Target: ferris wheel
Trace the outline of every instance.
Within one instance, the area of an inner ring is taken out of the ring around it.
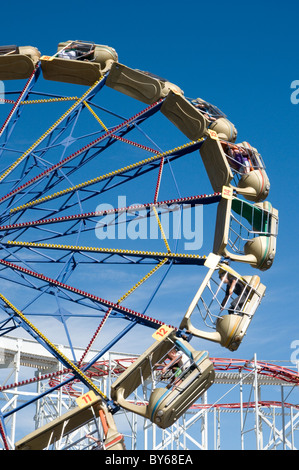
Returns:
[[[246,142],[238,144],[236,128],[218,108],[201,98],[187,98],[180,87],[154,74],[129,67],[119,62],[114,48],[83,41],[61,42],[53,55],[43,55],[34,47],[4,46],[0,48],[0,78],[5,86],[0,108],[0,197],[1,209],[0,222],[1,244],[0,336],[24,330],[54,356],[71,374],[59,386],[77,380],[96,395],[113,414],[119,407],[130,407],[126,399],[139,384],[135,367],[144,370],[143,379],[150,377],[154,368],[148,368],[148,357],[153,358],[153,367],[162,361],[169,347],[176,346],[192,357],[198,368],[191,371],[192,383],[198,375],[199,385],[193,391],[193,402],[213,381],[213,371],[206,352],[195,350],[191,345],[194,337],[215,342],[232,351],[238,348],[265,293],[261,272],[271,267],[275,256],[279,213],[268,200],[270,185],[263,160],[257,149]],[[104,393],[92,380],[89,370],[102,356],[120,342],[133,346],[137,342],[144,343],[145,354],[115,384],[111,394]],[[158,425],[168,426],[186,407],[171,418],[165,411],[165,378],[163,392],[157,388],[149,409],[138,410]],[[203,253],[195,239],[196,230],[202,235],[202,209],[216,213],[207,217],[212,226],[209,245]],[[184,293],[190,275],[198,277],[197,289]],[[64,355],[56,344],[67,344],[72,352],[71,358]],[[93,346],[100,352],[86,363],[86,356]],[[1,415],[2,438],[4,433],[6,412]],[[83,349],[79,358],[74,351],[79,346]],[[200,164],[205,174],[195,175]],[[183,394],[188,392],[189,374]],[[173,398],[179,407],[181,396]]]

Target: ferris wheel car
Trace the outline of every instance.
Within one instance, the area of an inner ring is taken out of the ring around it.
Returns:
[[[235,142],[237,135],[237,130],[233,124],[227,119],[227,116],[214,105],[200,98],[198,98],[191,101],[192,104],[205,116],[209,123],[208,128],[218,135],[218,137],[226,140],[230,142]]]
[[[161,108],[161,112],[191,140],[197,140],[207,135],[208,129],[212,129],[228,141],[235,141],[237,134],[237,132],[234,126],[218,108],[200,98],[193,100],[188,99],[177,93],[169,93]]]
[[[241,343],[246,333],[254,315],[265,293],[266,287],[260,282],[260,278],[256,275],[250,276],[242,276],[225,263],[220,263],[220,256],[210,254],[206,261],[205,266],[209,268],[208,272],[190,305],[181,323],[180,328],[189,330],[192,335],[218,343],[222,346],[232,351],[237,350]],[[196,307],[200,314],[201,318],[205,325],[214,330],[214,332],[202,330],[194,326],[191,321],[191,317]],[[233,292],[229,293],[231,287]]]
[[[67,436],[80,427],[89,423],[98,415],[102,426],[105,439],[101,449],[106,450],[125,450],[123,437],[118,431],[112,414],[102,399],[91,391],[86,394],[79,396],[76,400],[78,406],[72,409],[46,424],[45,424],[16,442],[15,446],[15,450],[42,450],[56,444],[63,436]]]
[[[218,204],[216,222],[213,253],[227,257],[234,261],[248,263],[253,267],[263,271],[268,269],[272,266],[276,252],[276,242],[278,231],[278,211],[272,206],[270,202],[265,201],[260,203],[252,204],[232,196],[231,188],[227,188],[228,197],[223,197]],[[227,191],[224,187],[223,194]]]
[[[247,157],[251,163],[251,170],[242,175],[238,181],[237,192],[242,195],[247,199],[256,202],[262,202],[268,197],[270,188],[270,182],[265,170],[265,167],[261,156],[256,149],[246,142],[242,142],[239,146],[242,147],[247,154]],[[249,188],[253,188],[253,190]]]
[[[204,136],[209,126],[209,121],[205,115],[198,110],[183,96],[173,92],[169,93],[162,106],[161,111],[179,130],[191,140],[196,140]]]
[[[183,95],[183,91],[176,85],[156,75],[136,69],[132,69],[122,64],[114,62],[107,78],[106,85],[111,88],[135,99],[147,104],[151,104],[168,95],[170,91]]]
[[[208,129],[208,135],[205,141],[200,148],[200,153],[213,188],[215,192],[221,191],[223,186],[230,185],[237,193],[242,195],[248,200],[255,202],[260,202],[265,200],[269,193],[270,187],[270,183],[263,164],[262,158],[255,148],[251,147],[246,141],[240,144],[235,144],[219,139],[218,135]]]
[[[71,41],[62,42],[58,44],[57,53],[52,56],[41,56],[41,63],[44,79],[49,80],[90,86],[95,82],[110,69],[113,62],[118,60],[118,56],[115,50],[111,47],[104,45],[99,45],[91,42],[81,41]]]
[[[185,340],[176,336],[174,329],[161,327],[158,331],[163,331],[163,339],[157,339],[111,386],[111,397],[118,405],[127,410],[149,419],[159,427],[164,429],[170,426],[211,386],[214,381],[215,374],[213,365],[206,351],[197,351]],[[161,367],[168,357],[173,357],[173,350],[175,355],[187,358],[178,364],[177,370],[167,375],[163,371],[169,367],[165,365],[161,371],[156,372],[154,387],[149,397],[148,404],[138,405],[127,399],[146,379],[154,376],[156,367]]]
[[[38,62],[40,58],[40,53],[37,48],[30,46],[20,46],[10,45],[8,46],[0,46],[0,80],[7,80],[24,79],[29,78],[35,69]]]
[[[237,137],[237,131],[235,127],[228,119],[224,117],[221,117],[212,122],[209,128],[210,129],[216,132],[219,138],[224,139],[230,142],[235,142]]]

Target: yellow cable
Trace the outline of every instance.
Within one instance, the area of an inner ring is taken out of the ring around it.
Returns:
[[[84,103],[86,107],[91,113],[104,129],[106,131],[108,131],[108,129],[94,111],[86,101],[84,101]]]
[[[56,121],[36,142],[32,145],[0,176],[0,182],[20,163],[31,153],[52,130],[59,125],[62,120],[81,102],[79,101],[84,101],[84,99],[88,94],[99,82],[100,81],[97,81],[86,92]]]
[[[45,99],[33,100],[21,101],[20,104],[22,105],[33,104],[37,104],[54,102],[71,101],[78,100],[79,98],[75,96],[73,97],[69,97],[53,98]]]
[[[137,250],[116,249],[110,248],[102,248],[70,245],[54,244],[42,243],[34,242],[12,241],[6,241],[5,244],[13,246],[19,246],[37,248],[47,248],[54,249],[69,250],[104,253],[110,254],[138,255],[136,256],[155,256],[161,258],[165,258],[169,259],[173,258],[192,259],[201,259],[206,257],[193,254],[189,254],[168,252],[169,253],[161,252],[156,252]]]
[[[125,294],[119,299],[117,303],[121,303],[124,300],[135,290],[142,284],[152,275],[162,266],[169,260],[166,258],[165,258],[156,266],[148,273],[137,283]]]
[[[160,263],[148,273],[137,283],[122,296],[117,302],[118,305],[122,302],[130,295],[142,284],[162,266],[168,261],[167,258],[163,260]],[[107,321],[110,315],[113,310],[112,306],[106,313],[105,317],[102,321],[100,326],[96,333],[96,336],[99,332],[101,328],[102,329],[104,325]],[[86,353],[86,350],[80,361],[80,364],[83,359]],[[93,342],[95,338],[95,335],[92,340]]]
[[[15,313],[18,316],[36,333],[55,351],[57,355],[61,357],[70,367],[72,369],[88,383],[93,390],[105,399],[108,399],[83,372],[78,368],[65,356],[61,352],[51,341],[47,338],[26,318],[24,314],[20,311],[8,300],[0,293],[0,297]]]
[[[160,220],[155,206],[153,206],[153,210],[157,220],[159,228],[160,228],[161,234],[165,244],[168,252],[170,253],[171,251],[168,243]]]
[[[127,166],[92,179],[78,184],[55,193],[35,200],[20,206],[11,209],[10,212],[13,213],[39,204],[53,199],[64,195],[74,191],[79,190],[88,186],[105,180],[114,176],[118,175],[136,168],[145,164],[152,163],[152,162],[170,154],[171,153],[194,144],[194,141],[188,143],[174,149],[153,156],[143,160]],[[204,139],[199,139],[200,141]]]

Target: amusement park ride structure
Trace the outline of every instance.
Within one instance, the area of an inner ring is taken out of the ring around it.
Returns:
[[[209,394],[205,393],[198,402],[194,404],[182,418],[168,429],[161,430],[147,419],[137,418],[133,412],[117,413],[115,419],[119,430],[123,433],[127,450],[150,449],[160,450],[211,449],[217,450],[225,448],[270,450],[277,449],[293,450],[298,448],[299,417],[298,394],[298,367],[279,366],[274,363],[258,361],[255,354],[251,360],[212,358],[215,370],[214,394],[209,402]],[[22,420],[22,407],[31,402],[32,429],[43,429],[60,416],[65,416],[72,410],[78,409],[76,399],[83,395],[83,387],[79,380],[72,383],[67,382],[71,372],[62,367],[56,359],[35,341],[6,337],[4,340],[5,354],[2,365],[7,375],[1,387],[2,409],[7,415],[7,448],[14,441],[18,428],[18,419]],[[127,353],[108,352],[90,371],[90,376],[105,393],[114,382],[137,358]],[[90,449],[95,443],[85,436],[90,435],[103,437],[103,430],[98,427],[96,416],[90,416],[82,426],[64,435],[60,427],[56,440],[52,443],[48,433],[45,448],[62,449]],[[144,404],[148,393],[148,383],[144,383],[140,398],[135,396],[135,404]],[[20,372],[23,367],[31,370],[30,379],[20,380]],[[69,348],[58,346],[68,357],[71,353]],[[97,351],[90,351],[91,358]],[[66,384],[57,389],[62,382]],[[19,414],[14,412],[20,408]],[[37,401],[36,396],[42,397]],[[22,440],[17,444],[22,445]]]
[[[209,448],[208,429],[209,415],[214,418],[214,449],[222,447],[220,419],[221,413],[238,411],[240,416],[240,448],[244,449],[252,416],[256,448],[296,448],[295,433],[298,427],[299,408],[286,399],[298,393],[299,371],[259,361],[255,356],[246,360],[210,358],[208,351],[197,350],[198,340],[212,341],[231,351],[238,350],[267,290],[260,276],[273,265],[278,229],[278,212],[268,200],[270,184],[261,155],[248,142],[236,143],[237,129],[218,108],[200,98],[187,98],[178,86],[158,76],[119,63],[116,51],[110,47],[82,41],[61,42],[53,56],[42,56],[35,47],[4,46],[0,48],[0,79],[8,84],[1,102],[10,109],[0,129],[1,245],[0,337],[1,387],[0,441],[4,449],[87,449],[96,446],[104,450]],[[166,234],[162,216],[175,206],[181,218],[186,208],[193,211],[198,206],[216,206],[216,221],[212,245],[204,255],[178,251],[176,237],[172,247]],[[159,313],[159,319],[146,314],[173,266],[200,270],[204,277],[191,303],[179,320]],[[189,160],[199,155],[214,194],[182,197],[179,190],[175,198],[160,200],[166,170],[178,190],[173,169],[183,160],[186,170],[191,168]],[[151,218],[159,229],[163,251],[150,247],[140,250],[136,235],[131,242],[121,236],[117,249],[108,242],[104,247],[92,246],[90,234],[105,227],[106,232],[125,222],[135,226]],[[175,128],[176,138],[187,137],[189,141],[165,151],[147,133],[150,124],[159,115]],[[143,344],[149,347],[140,355],[113,352],[116,342],[127,339],[136,325],[151,333]],[[239,400],[229,403],[215,398],[209,403],[207,396],[220,389],[218,384],[228,384],[239,389]],[[108,278],[111,266],[115,266],[113,302],[99,295],[95,283],[101,275],[103,291],[110,299]],[[131,205],[100,207],[104,196],[113,204],[122,188],[130,195]],[[134,274],[126,275],[131,287],[120,295],[117,283],[121,268],[134,267]],[[261,387],[280,388],[280,400],[261,400]],[[81,97],[50,91],[53,83],[64,89],[75,86],[84,91]],[[103,96],[108,89],[108,97],[116,93],[119,109],[107,110]],[[40,110],[40,105],[54,105],[64,109],[59,118]],[[34,415],[33,428],[22,430],[19,422],[24,413]],[[68,344],[63,343],[51,322],[55,318],[62,325]],[[22,91],[9,90],[9,85],[24,80]],[[141,313],[136,292],[148,302]],[[122,99],[126,98],[134,111],[132,117],[123,117],[129,108]],[[91,338],[85,341],[85,328],[94,323]],[[26,334],[27,338],[11,337],[15,330]],[[110,337],[101,332],[112,321]],[[144,199],[142,204],[131,203],[137,194]],[[251,274],[239,275],[238,263]],[[97,350],[94,343],[100,339],[106,343]],[[251,399],[245,400],[245,387],[250,389]],[[49,91],[40,91],[39,83],[48,85]],[[152,281],[161,271],[163,275],[153,286]],[[264,427],[271,431],[266,442]],[[114,323],[125,326],[119,333]],[[27,107],[39,109],[28,115]],[[35,376],[27,375],[30,368],[35,370]],[[75,321],[75,329],[71,331],[70,321]],[[144,422],[141,433],[137,423]],[[49,128],[42,127],[50,120]]]

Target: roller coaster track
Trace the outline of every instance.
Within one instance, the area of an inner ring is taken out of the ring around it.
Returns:
[[[216,376],[215,383],[236,383],[239,379],[240,373],[249,373],[256,367],[258,379],[261,383],[273,385],[277,385],[281,384],[294,386],[299,385],[299,372],[295,370],[264,361],[257,361],[255,365],[254,360],[225,358],[211,358],[215,368]],[[106,377],[110,374],[117,376],[126,370],[137,358],[133,356],[114,358],[112,364],[109,359],[105,359],[95,362],[89,370],[84,373],[90,378],[99,378]],[[54,386],[59,376],[72,374],[72,369],[64,368],[63,370],[54,372],[18,382],[0,386],[0,392],[44,380],[48,380],[50,386]],[[51,361],[46,355],[42,359],[34,353],[30,354],[30,347],[32,343],[26,340],[26,344],[30,345],[28,352],[21,353],[21,364],[28,364],[37,366],[53,363],[53,358]],[[17,353],[16,340],[12,338],[12,350],[10,347],[4,348],[11,356]],[[68,386],[67,391],[72,394],[71,386]],[[80,366],[84,368],[84,363]],[[6,338],[3,337],[4,343]],[[73,393],[76,393],[74,389]]]

